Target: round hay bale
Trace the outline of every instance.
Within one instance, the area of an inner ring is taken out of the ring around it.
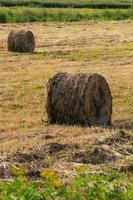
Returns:
[[[35,45],[35,41],[33,33],[30,31],[26,31],[22,30],[18,32],[12,31],[10,32],[8,38],[8,51],[10,51],[24,53],[24,52],[31,53],[34,51]]]
[[[112,101],[111,92],[105,78],[98,74],[74,74],[62,73],[58,73],[51,78],[48,82],[47,87],[47,103],[46,107],[48,116],[48,123],[58,123],[63,124],[61,123],[72,124],[79,124],[91,126],[92,125],[101,125],[105,126],[107,125],[111,125],[112,105]]]

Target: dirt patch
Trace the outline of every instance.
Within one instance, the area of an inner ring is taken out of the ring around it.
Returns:
[[[120,171],[123,172],[129,172],[133,173],[133,162],[132,163],[125,165],[123,165],[120,167]]]
[[[41,155],[43,154],[35,153],[28,153],[30,154],[26,153],[19,152],[14,155],[14,156],[17,162],[22,163],[29,163],[33,162],[37,160],[37,161],[45,159],[45,156]]]
[[[119,133],[112,136],[108,137],[103,140],[97,142],[93,145],[83,152],[82,151],[76,152],[74,156],[73,155],[73,160],[80,163],[84,163],[99,164],[110,162],[113,162],[124,157],[125,156],[132,156],[133,154],[133,138],[132,136],[127,134],[123,131],[120,131]]]
[[[49,167],[48,157],[50,156],[52,160],[53,166],[56,162],[58,166],[57,168],[61,171],[61,175],[63,176],[65,166],[62,169],[62,162],[68,163],[68,164],[71,169],[71,166],[85,163],[91,165],[93,170],[96,166],[99,170],[101,165],[103,168],[105,163],[109,165],[109,170],[113,170],[111,169],[122,171],[127,171],[132,172],[133,168],[133,163],[128,161],[133,157],[133,136],[124,132],[125,131],[119,131],[118,133],[114,134],[103,139],[90,144],[89,146],[81,146],[75,143],[71,144],[69,143],[49,142],[49,134],[44,144],[35,148],[32,152],[17,152],[13,155],[3,157],[1,160],[0,171],[0,175],[2,179],[11,177],[9,171],[12,166],[18,168],[24,166],[28,167],[29,171],[25,176],[29,179],[36,179],[40,178],[40,173],[42,169]],[[71,175],[68,171],[70,170],[65,169],[67,174]],[[126,161],[126,163],[122,164],[122,160]],[[129,158],[129,160],[126,159]]]
[[[52,139],[55,137],[50,135],[45,135],[44,138],[45,139],[47,140]],[[43,138],[42,137],[42,139],[43,139]]]
[[[89,150],[88,151],[80,152],[76,153],[74,156],[74,161],[81,163],[92,164],[101,164],[107,162],[111,162],[116,161],[118,156],[122,156],[116,152],[111,150],[108,145],[103,145],[101,146],[96,146],[89,148]]]
[[[106,138],[103,140],[97,142],[98,145],[102,144],[106,144],[110,146],[112,145],[119,144],[123,144],[128,142],[132,142],[131,141],[133,142],[133,137],[132,135],[128,134],[121,130],[121,131],[118,132],[118,133]]]
[[[29,179],[34,179],[41,178],[40,173],[40,171],[38,170],[33,170],[29,171],[26,175],[26,178]]]
[[[54,155],[61,151],[66,151],[72,149],[70,150],[74,149],[78,149],[79,148],[77,144],[71,144],[73,145],[69,144],[65,144],[53,143],[49,143],[51,144],[47,144],[46,149],[47,153],[51,155]]]
[[[22,167],[26,167],[28,170],[27,174],[26,172],[26,177],[30,179],[35,179],[40,177],[40,171],[44,168],[48,167],[48,165],[45,155],[44,158],[41,154],[35,153],[27,153],[17,152],[16,154],[12,155],[8,155],[3,157],[3,159],[0,159],[1,163],[0,164],[0,179],[8,179],[12,177],[13,175],[10,171],[12,167],[14,168],[21,169]]]
[[[17,152],[13,155],[8,155],[3,157],[0,167],[0,177],[3,179],[9,178],[13,175],[11,174],[10,173],[10,168],[14,167],[19,168],[24,167],[28,168],[28,172],[26,173],[26,177],[29,179],[35,179],[40,178],[40,173],[42,169],[50,167],[49,166],[48,156],[51,156],[52,162],[55,162],[62,157],[69,159],[68,158],[72,153],[72,152],[77,150],[80,147],[76,144],[71,144],[51,143],[47,143],[49,144],[42,145],[35,150],[35,151],[27,153],[25,152]]]
[[[133,120],[129,118],[130,119],[124,120],[115,120],[113,124],[114,124],[114,127],[121,129],[133,130]]]
[[[47,145],[46,150],[47,148],[47,153],[51,154],[55,154],[61,151],[66,149],[66,147],[67,149],[69,145],[67,144],[51,143]]]
[[[7,175],[5,174],[7,173],[5,168],[2,166],[0,166],[0,178],[2,179],[6,178]]]

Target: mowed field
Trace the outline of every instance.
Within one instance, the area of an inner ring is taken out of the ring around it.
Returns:
[[[73,175],[75,166],[86,163],[90,170],[95,172],[108,171],[116,169],[124,171],[133,171],[133,27],[133,20],[127,21],[97,21],[70,23],[37,23],[15,24],[0,24],[0,119],[0,177],[4,179],[9,177],[8,168],[12,166],[28,166],[32,172],[36,172],[50,165],[54,166],[62,177],[69,177]],[[112,93],[113,101],[112,127],[111,128],[56,125],[47,125],[47,115],[45,107],[47,94],[46,85],[49,78],[57,72],[64,72],[75,73],[79,72],[88,73],[98,73],[104,76],[109,84]],[[27,29],[32,31],[35,35],[36,43],[35,53],[31,54],[24,54],[12,53],[7,51],[7,38],[10,30]]]

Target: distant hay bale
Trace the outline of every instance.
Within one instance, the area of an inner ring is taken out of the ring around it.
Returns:
[[[31,53],[34,51],[35,45],[35,41],[33,33],[30,31],[26,31],[22,30],[18,32],[12,31],[10,32],[8,38],[8,51],[10,51],[24,53],[24,52]]]
[[[98,74],[81,74],[83,73],[78,74],[58,73],[51,78],[48,82],[47,87],[47,103],[46,107],[48,116],[48,122],[51,123],[79,124],[91,126],[92,125],[101,125],[105,126],[107,125],[111,125],[112,105],[112,101],[111,92],[105,78]]]

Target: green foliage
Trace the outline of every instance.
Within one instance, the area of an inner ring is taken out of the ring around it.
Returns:
[[[22,200],[20,199],[27,200],[37,200],[37,195],[38,197],[36,190],[38,189],[38,185],[32,182],[29,183],[28,181],[26,182],[24,177],[22,176],[18,176],[20,177],[17,177],[14,181],[10,183],[6,183],[2,184],[2,189],[1,193],[0,200],[14,200],[12,199],[18,200]]]
[[[26,180],[26,179],[22,172],[25,170],[20,170],[19,174],[18,169],[13,171],[16,177],[12,182],[1,183],[0,196],[0,200],[52,200],[56,199],[71,200],[95,200],[93,199],[102,200],[113,200],[111,199],[120,200],[132,200],[133,192],[132,187],[133,189],[133,181],[127,176],[129,175],[115,173],[111,173],[104,175],[92,174],[87,171],[86,167],[82,166],[77,169],[77,174],[68,184],[64,184],[60,179],[57,174],[57,172],[53,169],[46,169],[41,172],[42,180],[34,182]]]
[[[0,10],[0,22],[3,23],[8,22],[8,23],[35,22],[35,21],[42,22],[48,22],[52,21],[67,22],[81,21],[94,20],[116,20],[133,19],[133,9],[122,10],[108,9],[99,10],[95,9],[73,9],[69,8],[65,9],[54,9],[48,8],[50,9],[44,8],[29,8],[21,7],[7,8],[1,7]]]
[[[39,7],[56,8],[95,8],[99,9],[110,8],[117,8],[124,9],[131,8],[132,4],[132,0],[109,0],[111,1],[103,0],[69,0],[65,1],[59,0],[0,0],[1,5],[4,6],[12,7],[13,6],[28,6]]]
[[[7,19],[6,18],[6,13],[4,13],[0,12],[0,22],[2,23],[6,23]]]

